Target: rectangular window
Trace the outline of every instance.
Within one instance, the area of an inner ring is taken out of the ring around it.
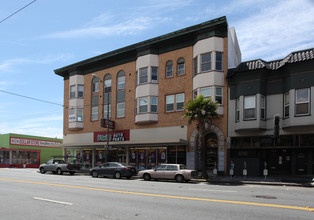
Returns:
[[[289,105],[290,101],[290,98],[289,93],[290,92],[284,94],[284,118],[288,118],[289,116],[289,109],[290,103]]]
[[[151,67],[151,82],[154,83],[158,83],[158,67]]]
[[[142,98],[140,98],[139,101],[139,113],[144,113],[148,112],[148,98],[146,97]]]
[[[158,98],[156,97],[151,97],[151,112],[156,113],[157,113],[158,107]]]
[[[92,121],[98,120],[98,106],[94,107],[92,107]]]
[[[240,120],[240,101],[239,97],[236,101],[236,119],[235,117],[236,122],[239,122]]]
[[[148,69],[146,66],[145,68],[141,68],[139,71],[139,80],[140,84],[143,84],[148,82]]]
[[[77,121],[79,122],[83,122],[83,110],[84,109],[80,108],[78,109],[77,110]]]
[[[216,88],[215,89],[215,100],[217,103],[222,104],[223,92],[222,88],[218,87]]]
[[[71,86],[70,87],[70,99],[73,98],[75,98],[75,90],[76,88],[75,87],[77,86],[73,85]]]
[[[211,97],[211,88],[209,87],[205,87],[207,88],[201,88],[200,90],[200,94],[204,95],[204,99],[205,97],[206,99]]]
[[[78,98],[83,98],[84,96],[84,85],[78,85]]]
[[[99,82],[97,81],[98,82],[93,82],[92,87],[92,92],[94,93],[99,92]]]
[[[170,96],[166,96],[166,110],[167,112],[174,111],[174,95],[168,95]]]
[[[244,99],[244,118],[245,120],[256,119],[255,115],[256,105],[256,99],[255,95],[251,96],[245,96]]]
[[[201,56],[201,70],[202,72],[211,70],[211,52],[203,54]]]
[[[184,93],[180,93],[182,94],[177,94],[176,97],[176,110],[178,111],[183,110],[184,104]]]
[[[265,100],[265,96],[261,96],[260,103],[260,108],[261,114],[260,116],[262,120],[265,120],[266,118],[266,109]]]
[[[223,70],[223,53],[221,52],[216,52],[216,70]]]
[[[198,72],[198,57],[196,56],[193,60],[193,75],[196,76]]]
[[[70,109],[69,112],[69,122],[75,122],[76,120],[75,109]]]
[[[300,89],[296,90],[296,99],[295,97],[296,103],[296,116],[303,115],[308,115],[310,112],[310,89],[308,88],[303,88],[305,89]]]
[[[117,117],[120,118],[125,116],[125,103],[118,103],[117,106]]]
[[[180,58],[178,61],[178,65],[177,66],[178,70],[176,71],[178,71],[178,75],[180,76],[185,74],[185,67],[184,58]]]
[[[111,117],[111,104],[107,105],[109,104],[105,104],[104,107],[104,118],[108,118],[107,111],[108,113],[108,106],[109,108],[109,120]]]

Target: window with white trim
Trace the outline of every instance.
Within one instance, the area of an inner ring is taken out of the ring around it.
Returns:
[[[185,63],[184,58],[180,58],[177,63],[177,72],[178,76],[184,75],[185,73]]]
[[[158,97],[151,97],[151,112],[153,113],[157,113],[158,109]]]
[[[308,88],[304,88],[302,89],[297,89],[295,95],[296,96],[295,101],[295,114],[296,116],[309,115],[310,113],[310,89]]]
[[[176,109],[177,111],[184,110],[183,108],[184,106],[184,93],[179,93],[181,94],[176,94]]]
[[[168,61],[166,64],[166,78],[173,77],[173,62],[172,61]]]
[[[139,84],[144,84],[148,82],[148,67],[143,67],[145,68],[140,68],[139,71]]]
[[[206,88],[201,88],[200,90],[200,94],[204,95],[205,100],[206,99],[211,97],[211,87],[204,87]]]
[[[256,119],[256,96],[254,95],[250,96],[245,96],[244,99],[244,120],[247,120]]]
[[[96,78],[93,78],[92,83],[92,92],[95,93],[99,92],[99,82],[98,78],[94,77]]]
[[[77,90],[77,97],[79,98],[83,98],[84,96],[84,85],[78,85]]]
[[[116,100],[117,104],[117,118],[125,117],[125,73],[124,71],[120,71],[117,75],[117,96]]]
[[[289,93],[290,92],[284,94],[284,118],[289,118],[289,114],[290,102],[290,97]]]
[[[168,95],[167,97],[166,95],[166,112],[169,112],[174,111],[174,97],[176,96],[172,95]]]
[[[75,109],[70,109],[69,112],[69,122],[75,122],[76,120]]]
[[[201,72],[203,72],[211,70],[211,52],[203,54],[201,56]]]
[[[83,122],[83,108],[78,108],[77,111],[77,121],[79,122]]]
[[[143,97],[139,99],[139,113],[144,113],[148,112],[148,99],[147,97]]]
[[[73,85],[71,86],[70,87],[70,99],[73,98],[75,98],[76,94],[76,90],[75,92],[76,88],[76,87],[77,86]]]

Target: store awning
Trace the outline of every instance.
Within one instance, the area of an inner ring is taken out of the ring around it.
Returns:
[[[162,140],[142,141],[127,141],[113,142],[109,142],[109,146],[116,147],[135,147],[139,146],[146,147],[151,147],[168,146],[187,145],[187,140],[179,139],[174,139],[170,140]],[[93,142],[91,143],[66,143],[55,145],[48,145],[52,147],[73,148],[96,148],[103,147],[108,144],[105,142]]]

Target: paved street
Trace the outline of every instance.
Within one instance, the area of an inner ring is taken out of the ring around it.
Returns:
[[[139,179],[125,179],[93,178],[87,175],[76,174],[73,176],[65,174],[60,176],[51,174],[39,174],[36,169],[0,169],[0,193],[1,203],[0,207],[1,219],[46,219],[170,219],[189,219],[193,218],[202,219],[314,219],[314,193],[313,188],[299,187],[252,185],[233,186],[208,184],[204,182],[178,183],[169,181],[151,181],[147,182]]]

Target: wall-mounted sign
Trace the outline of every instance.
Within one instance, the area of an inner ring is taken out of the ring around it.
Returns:
[[[101,120],[101,127],[107,128],[108,125],[110,129],[114,129],[115,127],[115,122],[114,121],[103,118]]]
[[[26,138],[14,137],[10,137],[10,143],[11,145],[28,146],[48,147],[52,144],[61,144],[61,141],[57,141],[43,140],[34,139]]]
[[[130,139],[130,130],[122,130],[118,131],[109,131],[109,141],[129,141]],[[104,132],[95,132],[94,135],[94,142],[106,142],[107,140],[107,133],[106,131]]]

